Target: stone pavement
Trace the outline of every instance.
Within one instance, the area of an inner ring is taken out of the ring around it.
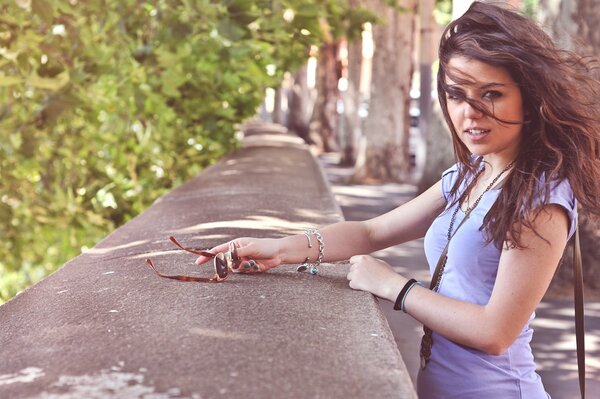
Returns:
[[[555,399],[567,399],[579,397],[579,391],[575,347],[574,314],[572,298],[563,299],[545,299],[539,306],[536,319],[532,325],[535,330],[532,346],[537,362],[538,370],[551,397]],[[364,220],[386,212],[413,198],[415,194],[415,187],[407,184],[363,185],[350,185],[346,183],[351,173],[351,169],[337,166],[338,157],[334,154],[326,154],[319,157],[346,220]],[[402,313],[393,311],[391,302],[380,300],[381,307],[387,318],[402,356],[414,383],[417,375],[419,364],[418,350],[422,333],[421,325],[409,316]],[[600,301],[587,299],[585,307],[586,319],[586,347],[587,389],[588,397],[598,398],[600,390]],[[429,281],[430,277],[423,251],[423,240],[418,240],[375,253],[376,256],[387,261],[399,272],[423,281]]]

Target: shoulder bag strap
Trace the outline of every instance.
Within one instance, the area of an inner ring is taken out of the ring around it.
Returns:
[[[575,313],[576,335],[577,356],[579,383],[581,398],[585,399],[585,363],[584,320],[583,282],[582,264],[579,233],[579,228],[577,228],[575,234],[575,241],[573,251],[574,283],[574,297]]]

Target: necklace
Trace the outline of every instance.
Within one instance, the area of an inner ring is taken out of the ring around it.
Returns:
[[[433,278],[434,282],[431,286],[433,291],[439,291],[441,281],[441,277],[445,268],[447,260],[447,251],[450,241],[453,236],[452,232],[457,214],[464,197],[468,190],[466,190],[459,198],[456,208],[453,213],[451,219],[447,234],[448,242],[438,262]],[[433,343],[432,335],[433,331],[425,325],[423,325],[424,334],[421,341],[420,355],[421,359],[421,368],[424,369],[428,362],[431,355],[431,350]],[[473,209],[477,207],[483,196],[487,192],[493,187],[503,174],[507,172],[514,164],[514,160],[506,166],[491,182],[480,195],[476,200],[471,207],[468,207],[465,213],[465,217],[456,229],[458,229],[470,215]],[[477,181],[476,180],[484,170],[478,172],[473,181]]]
[[[477,206],[483,197],[496,183],[504,173],[505,173],[514,165],[515,161],[512,161],[494,178],[475,201],[472,206],[468,206],[465,212],[468,215],[470,211],[477,207]],[[453,227],[455,222],[458,211],[460,209],[462,201],[468,190],[466,190],[461,196],[451,218],[450,223],[447,234],[448,241],[450,241],[452,234]],[[476,181],[483,171],[483,169],[476,174],[474,181]]]

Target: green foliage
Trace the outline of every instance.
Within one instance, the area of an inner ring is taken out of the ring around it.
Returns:
[[[436,22],[442,26],[449,24],[452,18],[452,0],[436,0],[435,2],[434,15]]]
[[[357,28],[370,15],[362,10],[352,10],[341,0],[318,1],[234,0],[94,0],[0,0],[0,303],[52,271],[143,210],[151,202],[236,147],[235,125],[255,114],[267,86],[276,86],[284,73],[304,63],[311,45],[320,46],[329,34],[342,35]]]
[[[524,0],[523,3],[523,9],[526,15],[530,17],[535,19],[537,13],[539,0]]]

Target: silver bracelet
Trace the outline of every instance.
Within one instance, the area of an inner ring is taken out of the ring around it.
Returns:
[[[307,231],[306,231],[302,234],[304,234],[308,241],[308,248],[312,248],[312,243],[309,232]]]
[[[303,264],[298,267],[296,271],[302,272],[308,270],[310,274],[314,275],[318,274],[318,267],[321,263],[324,256],[324,251],[325,247],[323,238],[319,231],[315,229],[307,229],[304,233],[308,240],[309,248],[312,248],[312,243],[310,239],[310,235],[314,234],[319,244],[319,254],[317,259],[315,263],[309,263],[309,256],[304,260]]]

